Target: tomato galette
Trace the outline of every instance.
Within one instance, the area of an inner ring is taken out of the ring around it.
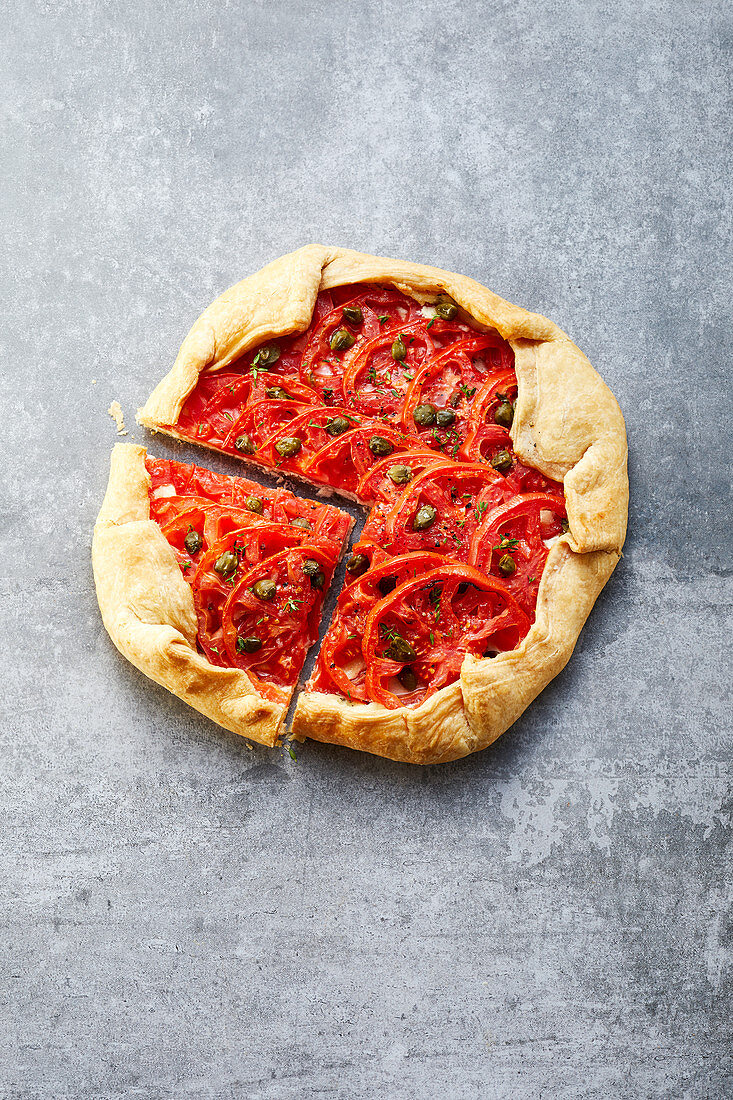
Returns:
[[[225,293],[201,316],[184,343],[175,364],[138,415],[142,424],[359,501],[368,510],[365,525],[346,562],[345,583],[293,721],[293,736],[343,744],[400,760],[427,763],[456,759],[490,743],[509,726],[568,660],[586,616],[619,558],[625,532],[628,496],[624,422],[615,400],[578,348],[549,320],[509,304],[468,278],[427,267],[311,245],[279,260]],[[350,525],[338,510],[280,492],[276,503],[255,485],[145,458],[139,449],[122,448],[114,497],[136,463],[141,515],[179,595],[174,622],[160,576],[155,582],[139,551],[114,550],[126,579],[100,595],[107,627],[118,645],[142,669],[230,729],[272,745],[282,715],[318,626],[320,602]],[[114,631],[116,607],[129,616],[128,588],[142,598],[166,640],[130,654]],[[101,540],[131,524],[110,513],[106,501],[95,541],[97,580],[111,571]],[[223,708],[225,676],[237,677],[238,718]],[[271,610],[260,620],[262,584],[273,587]],[[246,495],[259,499],[264,511],[247,513]],[[299,519],[308,519],[312,530],[292,532]],[[222,577],[223,556],[237,571]],[[185,602],[187,634],[178,621]]]

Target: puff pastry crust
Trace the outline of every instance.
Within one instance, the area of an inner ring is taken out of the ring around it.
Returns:
[[[421,301],[437,294],[449,294],[479,328],[496,329],[513,347],[519,394],[511,434],[518,458],[563,484],[570,528],[552,547],[540,584],[535,622],[520,646],[491,659],[466,657],[459,681],[435,694],[418,707],[389,710],[377,704],[351,704],[338,696],[309,692],[300,696],[294,718],[293,736],[349,746],[401,761],[426,764],[450,761],[487,746],[512,724],[569,659],[585,619],[619,559],[625,536],[628,507],[627,450],[624,419],[612,394],[581,351],[552,321],[507,302],[470,278],[431,267],[312,244],[279,259],[225,292],[204,312],[185,339],[174,365],[138,413],[139,424],[175,436],[177,419],[201,372],[219,369],[266,340],[307,329],[318,291],[353,283],[375,283],[393,287]],[[195,628],[190,593],[158,531],[128,489],[122,492],[114,471],[95,535],[95,571],[105,623],[121,651],[148,674],[224,726],[261,741],[273,744],[282,720],[275,707],[247,693],[243,673],[207,667],[215,677],[210,682],[195,649]],[[171,592],[161,592],[160,575],[146,571],[138,531],[148,551],[170,567]],[[111,562],[129,551],[132,562],[116,578]]]

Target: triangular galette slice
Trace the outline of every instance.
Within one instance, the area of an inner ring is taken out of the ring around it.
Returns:
[[[196,466],[151,458],[142,447],[120,443],[113,451],[108,489],[94,530],[93,561],[98,600],[105,625],[117,648],[142,672],[224,727],[271,747],[276,742],[308,650],[317,637],[323,599],[353,524],[350,516],[327,504],[301,499],[284,489],[269,490],[244,478],[222,476]]]

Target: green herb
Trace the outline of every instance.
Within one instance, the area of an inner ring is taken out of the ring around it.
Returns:
[[[385,323],[388,319],[388,315],[380,315],[379,314],[378,319],[380,323],[381,324]]]
[[[433,318],[429,320],[426,326],[427,329],[429,330],[435,322],[436,318],[434,316]]]
[[[500,550],[513,549],[517,545],[519,540],[515,538],[510,538],[505,535],[500,537],[500,542],[496,545],[492,547],[492,550]]]
[[[288,743],[288,751],[289,755],[292,760],[297,762],[297,757],[292,747],[292,743]]]

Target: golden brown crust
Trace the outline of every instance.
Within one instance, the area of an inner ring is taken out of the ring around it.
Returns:
[[[119,651],[143,673],[226,729],[272,747],[280,734],[287,707],[263,699],[243,671],[212,666],[196,649],[197,622],[191,590],[182,575],[172,550],[157,524],[150,517],[148,494],[149,477],[145,468],[145,449],[131,444],[119,444],[113,449],[108,487],[93,533],[92,558],[98,601],[106,629]]]
[[[138,416],[140,424],[175,435],[175,422],[202,369],[217,369],[268,338],[307,329],[318,291],[359,281],[391,285],[419,299],[441,292],[448,293],[479,326],[496,329],[514,348],[519,393],[512,435],[515,451],[522,460],[564,484],[570,531],[553,545],[540,586],[536,621],[520,647],[493,659],[465,659],[460,682],[437,693],[418,708],[389,711],[376,704],[353,705],[336,696],[307,692],[300,697],[294,719],[294,735],[351,746],[400,760],[429,763],[455,759],[489,744],[505,730],[567,662],[589,611],[619,558],[625,535],[628,503],[625,424],[615,399],[581,351],[551,321],[505,301],[472,279],[435,268],[312,244],[278,260],[226,292],[199,319],[184,342],[171,372],[157,387]]]

